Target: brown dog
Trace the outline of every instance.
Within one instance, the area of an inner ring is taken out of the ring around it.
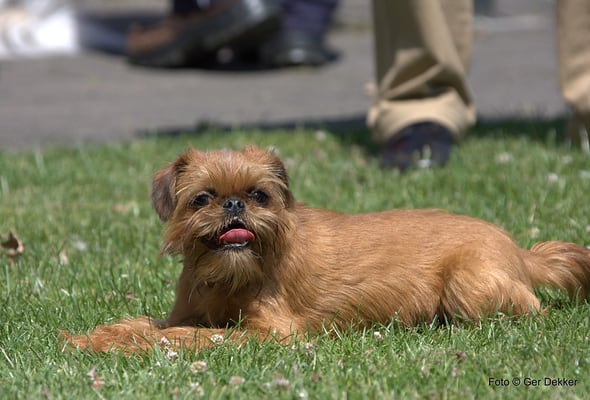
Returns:
[[[499,228],[484,221],[434,210],[402,210],[360,215],[345,215],[329,211],[308,208],[295,202],[288,185],[287,173],[280,159],[273,153],[250,147],[241,152],[227,151],[202,152],[191,149],[156,174],[153,184],[152,202],[161,219],[167,222],[163,252],[183,255],[184,265],[178,284],[176,302],[167,320],[157,321],[141,318],[99,327],[88,336],[66,337],[74,345],[101,351],[117,348],[127,351],[150,347],[163,338],[166,343],[188,344],[198,348],[210,345],[213,335],[231,335],[235,340],[246,332],[248,336],[285,338],[294,333],[317,332],[326,327],[366,326],[375,322],[387,323],[396,318],[405,325],[436,319],[451,320],[457,317],[473,319],[483,318],[496,312],[517,315],[540,311],[540,302],[533,292],[534,288],[546,285],[566,290],[572,296],[587,297],[590,292],[590,250],[578,245],[555,241],[536,244],[530,251],[517,247],[509,235]],[[224,329],[239,322],[241,330]]]

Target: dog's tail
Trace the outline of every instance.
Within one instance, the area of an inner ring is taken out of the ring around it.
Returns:
[[[549,241],[535,244],[526,254],[524,259],[529,271],[532,282],[534,287],[547,286],[554,287],[567,292],[571,297],[580,299],[589,298],[590,292],[590,250],[582,246],[576,244],[557,241]]]
[[[183,348],[201,349],[221,343],[230,338],[236,340],[236,332],[220,329],[211,329],[191,327],[173,327],[162,329],[157,328],[149,318],[141,317],[136,319],[121,321],[112,325],[104,325],[98,327],[88,335],[76,336],[64,331],[60,332],[63,341],[71,347],[90,350],[98,352],[119,351],[127,354],[153,350],[156,346],[164,350],[172,350]]]

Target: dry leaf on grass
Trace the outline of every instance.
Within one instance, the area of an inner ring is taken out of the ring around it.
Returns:
[[[6,254],[9,257],[14,258],[20,255],[24,252],[24,245],[22,241],[15,235],[11,232],[9,232],[7,240],[2,242],[1,245],[2,253]]]

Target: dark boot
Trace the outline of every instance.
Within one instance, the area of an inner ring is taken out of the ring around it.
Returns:
[[[403,172],[409,168],[414,167],[426,168],[444,166],[449,160],[453,142],[453,137],[449,129],[435,122],[421,122],[409,126],[403,129],[386,142],[383,149],[381,157],[381,168],[396,168]]]

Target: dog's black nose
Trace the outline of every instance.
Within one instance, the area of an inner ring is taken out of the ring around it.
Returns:
[[[223,204],[222,206],[225,211],[233,215],[237,215],[242,213],[245,209],[245,204],[242,200],[238,199],[227,199]]]

